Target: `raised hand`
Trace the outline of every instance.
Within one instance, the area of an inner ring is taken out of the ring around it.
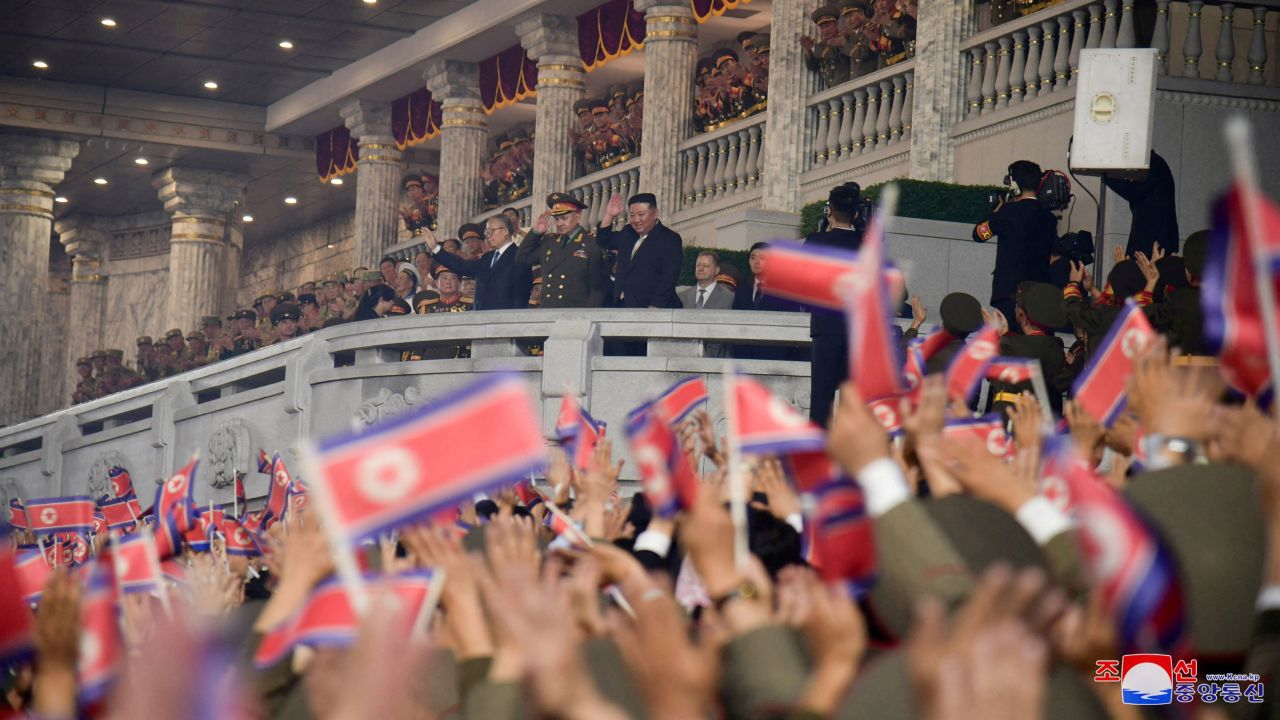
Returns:
[[[1180,368],[1172,366],[1177,351],[1168,352],[1162,336],[1136,363],[1129,384],[1129,403],[1137,413],[1142,427],[1151,433],[1158,433],[1168,438],[1184,438],[1203,442],[1213,435],[1213,415],[1217,400],[1223,389],[1223,383],[1218,373],[1209,369],[1188,367]]]
[[[76,683],[80,638],[80,606],[81,590],[79,578],[58,567],[49,577],[43,590],[40,608],[35,621],[35,638],[37,669],[34,679],[34,710],[41,717],[76,717]]]
[[[607,204],[600,222],[598,226],[603,227],[610,226],[618,215],[622,214],[624,210],[623,199],[619,194],[614,193],[610,198]]]
[[[1019,448],[1034,449],[1039,452],[1043,443],[1043,412],[1035,396],[1025,392],[1018,395],[1009,412],[1014,438]]]
[[[774,457],[764,458],[757,466],[755,476],[759,490],[766,495],[768,502],[767,511],[777,519],[785,521],[788,516],[801,514],[801,507],[799,497],[786,479],[780,462]]]
[[[790,566],[780,571],[778,589],[779,605],[788,607],[783,622],[803,633],[813,661],[813,667],[808,684],[798,704],[819,716],[828,717],[832,715],[852,680],[867,646],[867,629],[860,610],[842,586],[825,587],[812,569]]]
[[[829,453],[845,472],[854,476],[874,460],[890,457],[888,434],[864,401],[854,384],[847,381],[840,386],[839,403],[835,409],[828,434],[827,447]]]
[[[1140,251],[1135,253],[1134,260],[1146,281],[1145,290],[1149,292],[1155,289],[1159,276],[1159,272],[1154,263],[1145,253]]]
[[[927,311],[920,297],[917,295],[910,298],[909,304],[912,311],[912,320],[911,327],[918,330],[923,324],[927,317]]]
[[[531,233],[535,233],[540,235],[545,233],[550,225],[551,217],[550,211],[548,210],[538,215],[533,224],[531,229]]]

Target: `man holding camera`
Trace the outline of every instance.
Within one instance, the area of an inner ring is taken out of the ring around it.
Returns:
[[[991,215],[975,227],[972,236],[976,242],[985,242],[994,237],[998,238],[995,265],[993,272],[991,306],[1002,312],[1011,325],[1015,316],[1015,301],[1018,285],[1025,281],[1046,282],[1050,281],[1050,256],[1056,236],[1057,218],[1038,201],[1037,194],[1044,174],[1036,163],[1020,159],[1010,165],[1004,181],[1009,188],[1007,196],[998,200]]]
[[[848,378],[848,348],[847,319],[841,314],[820,311],[811,311],[810,329],[811,341],[811,396],[810,419],[825,428],[828,423],[837,387]],[[810,235],[804,241],[807,246],[825,246],[857,251],[862,244],[863,232],[859,226],[861,197],[859,184],[851,182],[836,187],[830,191],[826,209],[826,229]]]

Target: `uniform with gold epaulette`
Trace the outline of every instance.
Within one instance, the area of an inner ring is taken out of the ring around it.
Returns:
[[[596,242],[594,236],[579,225],[563,236],[553,232],[539,233],[530,231],[521,243],[515,260],[530,266],[540,265],[542,282],[541,308],[567,308],[600,307],[604,304],[608,279],[608,269],[606,255]],[[547,205],[552,216],[579,214],[587,206],[568,193],[553,193],[547,197]]]
[[[180,362],[180,370],[184,372],[209,364],[206,338],[203,333],[197,330],[186,333],[187,349],[185,356]]]
[[[806,65],[810,70],[818,72],[825,88],[830,88],[845,82],[850,79],[850,60],[840,45],[831,41],[841,38],[838,32],[839,11],[834,5],[824,4],[811,14],[812,20],[819,28],[823,36],[813,45],[812,49],[806,49],[805,54]]]
[[[81,357],[76,360],[76,368],[79,378],[72,396],[73,404],[79,404],[98,397],[98,389],[96,381],[92,378],[92,364],[89,359]]]
[[[848,56],[851,64],[851,76],[856,78],[874,71],[880,67],[881,59],[877,39],[873,39],[867,32],[870,28],[868,24],[872,11],[866,0],[841,0],[841,13],[842,23],[847,29],[844,51]]]
[[[458,294],[443,295],[438,291],[425,290],[414,296],[414,307],[417,314],[461,313],[474,310],[474,298]],[[410,356],[404,359],[454,359],[470,357],[470,348],[469,344],[429,346],[409,352]],[[438,286],[455,292],[459,282],[458,274],[443,265],[436,265],[433,271]]]

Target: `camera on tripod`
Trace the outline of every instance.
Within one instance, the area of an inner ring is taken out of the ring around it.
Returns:
[[[1036,198],[1040,205],[1051,212],[1062,212],[1068,208],[1072,198],[1070,182],[1065,174],[1058,170],[1048,170],[1042,174],[1036,189]],[[1010,176],[1006,175],[1002,180],[1007,189],[990,193],[988,197],[988,203],[992,211],[1020,193],[1020,189],[1014,184]]]

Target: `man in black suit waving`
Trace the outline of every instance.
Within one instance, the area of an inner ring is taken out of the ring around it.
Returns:
[[[517,247],[514,240],[514,222],[507,216],[500,213],[486,220],[484,232],[489,250],[478,259],[468,260],[443,248],[430,231],[424,231],[429,249],[433,254],[435,261],[460,274],[476,279],[475,310],[519,309],[527,307],[532,283],[531,269],[528,265],[516,262]]]
[[[623,210],[621,195],[613,195],[607,205],[596,236],[597,243],[600,247],[618,252],[617,276],[614,285],[614,306],[630,308],[680,308],[681,304],[675,292],[675,288],[682,264],[682,237],[659,221],[655,195],[641,192],[627,200],[628,226],[619,232],[614,232],[611,224]]]
[[[847,318],[842,314],[816,310],[811,313],[810,328],[811,342],[811,394],[810,419],[825,427],[829,420],[836,389],[848,376],[848,343]],[[857,251],[862,244],[863,232],[855,226],[859,219],[860,189],[857,183],[846,183],[831,190],[825,209],[828,229],[806,236],[804,243],[810,246],[825,246]]]

